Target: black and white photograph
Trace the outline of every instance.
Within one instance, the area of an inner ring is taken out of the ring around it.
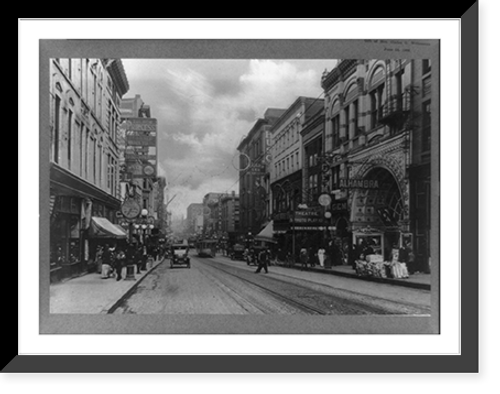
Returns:
[[[375,391],[376,373],[399,372],[381,380],[384,392],[398,387],[414,393],[436,383],[407,380],[409,373],[478,372],[478,278],[477,175],[478,3],[457,13],[458,18],[344,19],[143,19],[103,18],[23,19],[19,31],[19,148],[19,234],[17,355],[3,368],[3,372],[66,372],[54,387],[70,384],[76,392],[91,389],[92,383],[74,381],[74,373],[118,374],[124,392],[166,383],[192,384],[201,389],[212,377],[186,383],[184,374],[224,373],[215,382],[220,389],[235,382],[242,391],[261,389],[261,382],[240,380],[242,373],[265,374],[268,389],[273,375],[287,373],[287,384],[301,391],[332,383],[333,372],[337,389],[363,387],[363,391]],[[374,373],[369,380],[353,379],[352,373]],[[291,374],[312,375],[300,384]],[[95,387],[103,388],[104,376]]]
[[[109,318],[141,316],[222,318],[263,317],[301,319],[301,329],[295,329],[293,324],[267,331],[265,327],[237,329],[233,333],[439,333],[438,224],[439,109],[439,40],[361,40],[346,47],[379,47],[374,56],[345,57],[346,50],[329,51],[327,58],[232,57],[229,49],[223,58],[143,58],[135,56],[64,56],[65,50],[48,51],[45,68],[48,90],[40,92],[46,123],[42,129],[48,178],[45,218],[47,258],[39,260],[48,275],[49,316],[105,316]],[[354,317],[382,318],[425,318],[423,325],[397,321],[396,328],[375,328],[369,323],[341,325],[313,319],[331,317],[337,322]],[[124,326],[115,324],[107,333],[120,333]],[[140,325],[135,325],[133,333],[142,333]],[[49,41],[55,48],[62,43]]]

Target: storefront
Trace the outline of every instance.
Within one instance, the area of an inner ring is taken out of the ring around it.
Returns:
[[[50,216],[49,249],[50,281],[54,282],[66,278],[70,278],[91,270],[95,267],[94,260],[98,242],[92,234],[91,225],[94,218],[104,218],[110,223],[114,220],[116,212],[120,206],[119,200],[90,184],[68,171],[51,163],[50,174]]]
[[[407,181],[394,175],[393,171],[385,167],[379,166],[372,166],[363,177],[345,182],[344,187],[351,189],[351,210],[352,256],[351,260],[362,260],[368,255],[379,255],[378,260],[384,262],[393,261],[395,253],[404,247],[412,248],[413,240],[409,225],[408,192]]]
[[[51,211],[50,228],[50,260],[51,280],[56,281],[66,277],[71,277],[76,275],[83,270],[82,263],[83,259],[82,252],[82,246],[85,242],[82,230],[81,211],[82,213],[82,198],[66,196],[53,196],[53,203]]]
[[[329,208],[332,216],[331,222],[335,229],[332,233],[332,236],[327,245],[327,253],[330,257],[329,263],[334,266],[341,265],[352,265],[353,263],[351,249],[352,251],[352,233],[350,227],[350,221],[347,197],[342,199],[333,201]]]

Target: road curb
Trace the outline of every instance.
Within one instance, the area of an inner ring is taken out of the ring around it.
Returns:
[[[431,290],[431,285],[429,284],[406,281],[403,279],[399,280],[397,279],[361,276],[354,274],[327,269],[313,268],[309,267],[305,269],[306,271],[315,272],[333,275],[368,281],[380,283],[389,284],[397,286],[406,287],[425,290]],[[294,266],[285,268],[290,268],[299,270],[302,268],[299,266]]]
[[[100,313],[105,314],[112,314],[120,305],[123,301],[125,299],[132,293],[143,280],[161,264],[166,260],[164,259],[163,259],[159,262],[148,271],[141,277],[135,281],[129,289],[116,301],[115,301],[101,311]]]

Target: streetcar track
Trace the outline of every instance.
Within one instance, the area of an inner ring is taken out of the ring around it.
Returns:
[[[266,314],[270,312],[268,308],[266,309],[256,303],[252,303],[247,298],[240,294],[234,289],[231,288],[220,281],[220,278],[215,277],[211,272],[204,267],[202,268],[198,267],[208,278],[212,280],[214,284],[222,290],[226,294],[232,298],[239,306],[249,313],[253,311],[248,307],[248,303],[254,308],[258,310],[264,314]]]
[[[319,315],[326,315],[331,314],[327,311],[289,297],[270,289],[264,285],[256,283],[249,279],[245,278],[221,268],[219,263],[210,259],[209,259],[211,267],[230,275],[261,289],[286,303],[306,312]],[[288,286],[292,286],[308,293],[310,293],[311,289],[298,284],[292,284],[277,278],[268,278],[268,280],[273,280],[284,284]],[[364,309],[370,309],[378,313],[387,314],[385,310],[376,307],[364,305],[354,301],[349,301],[350,304],[354,304]],[[317,291],[312,290],[315,293],[321,293]],[[227,267],[230,269],[233,267]]]
[[[319,314],[323,315],[328,314],[325,312],[317,308],[299,302],[291,298],[285,296],[268,288],[258,284],[250,280],[237,275],[220,268],[210,263],[210,267],[216,269],[240,280],[246,283],[258,288],[262,290],[283,302],[309,314]],[[255,307],[260,310],[264,313],[270,313],[269,309],[264,310],[261,306],[251,303]],[[235,290],[228,288],[236,294],[238,294]],[[206,271],[205,268],[201,270]],[[210,274],[212,277],[214,276]],[[244,306],[240,304],[242,307]]]
[[[409,301],[399,302],[393,299],[377,296],[369,296],[366,294],[348,289],[340,289],[328,284],[317,282],[309,279],[303,278],[298,279],[297,277],[279,272],[274,274],[277,275],[282,276],[292,280],[294,282],[287,282],[277,278],[273,278],[274,280],[289,284],[308,290],[311,289],[296,282],[306,282],[319,289],[313,291],[321,292],[320,288],[330,291],[339,292],[349,294],[355,297],[359,297],[364,299],[368,297],[372,301],[376,300],[398,305],[401,305],[425,312],[421,312],[422,315],[426,315],[430,314],[430,308],[426,306]],[[239,269],[247,272],[243,267],[233,266],[225,262],[212,261],[212,263],[221,264],[229,268]],[[336,297],[342,297],[339,293]]]

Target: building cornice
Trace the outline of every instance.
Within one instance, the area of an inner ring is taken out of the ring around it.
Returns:
[[[340,81],[346,79],[350,76],[355,72],[358,61],[357,59],[346,59],[340,61],[336,67],[330,72],[324,75],[322,79],[321,84],[322,88],[326,91],[330,89],[334,85]]]
[[[240,143],[237,148],[238,151],[241,151],[252,139],[257,132],[262,130],[262,126],[267,125],[268,123],[267,119],[259,118],[255,123],[251,130],[250,131],[244,138]]]
[[[272,132],[276,131],[278,129],[285,124],[290,120],[292,114],[297,110],[305,103],[308,101],[315,100],[314,98],[302,96],[299,96],[286,110],[277,120],[272,127]]]
[[[129,85],[125,71],[121,59],[114,59],[107,62],[105,62],[107,69],[116,85],[121,97],[129,91]]]

